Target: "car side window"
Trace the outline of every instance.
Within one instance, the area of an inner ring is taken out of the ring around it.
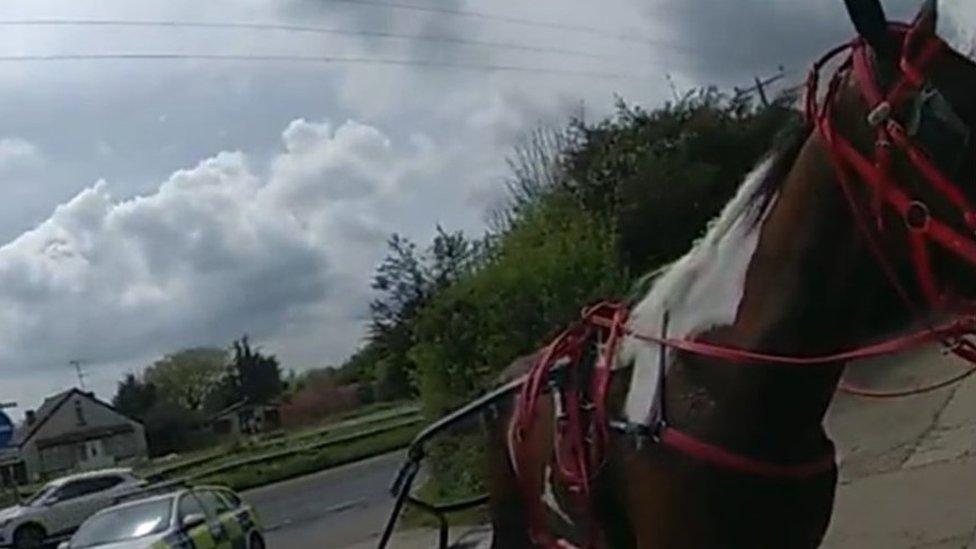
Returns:
[[[230,506],[212,490],[198,490],[196,494],[209,516],[217,516],[232,510]]]
[[[93,494],[110,489],[124,482],[123,477],[116,475],[105,476],[83,479],[68,483],[61,487],[57,492],[55,496],[58,501],[64,501]]]
[[[186,493],[180,497],[178,508],[178,516],[181,523],[189,516],[195,514],[206,516],[208,516],[199,500],[195,497],[193,493]]]
[[[107,490],[120,484],[125,480],[119,476],[107,476],[93,479],[92,484],[92,492],[96,491]]]
[[[232,492],[228,490],[219,490],[218,495],[227,502],[229,506],[233,509],[238,509],[243,506],[243,502],[239,496]]]
[[[52,497],[52,501],[59,502],[68,501],[104,490],[121,482],[120,477],[97,477],[95,478],[79,480],[67,483],[58,489]]]
[[[80,490],[81,481],[70,482],[63,485],[57,489],[49,496],[48,501],[51,502],[61,502],[73,499]]]

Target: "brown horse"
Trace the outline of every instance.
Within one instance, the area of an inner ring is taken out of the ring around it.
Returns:
[[[631,310],[627,333],[661,334],[666,329],[670,337],[760,352],[796,356],[827,355],[914,328],[945,312],[929,304],[930,293],[906,244],[919,224],[938,219],[959,234],[972,235],[972,226],[896,146],[891,171],[914,200],[902,218],[887,208],[874,209],[869,185],[842,181],[833,145],[811,124],[756,168],[695,249],[659,275],[648,295]],[[510,427],[516,402],[507,404],[492,424],[490,502],[495,548],[510,549],[556,544],[532,540],[530,520],[539,501],[546,512],[546,528],[579,546],[662,548],[735,547],[817,547],[822,540],[831,517],[837,474],[834,464],[815,474],[800,476],[757,475],[726,468],[665,447],[642,435],[612,434],[583,514],[553,473],[550,457],[554,453],[555,405],[552,395],[543,395],[535,412],[537,419],[517,450],[510,443]],[[784,467],[812,462],[834,451],[822,423],[844,369],[844,362],[807,366],[737,363],[670,349],[625,334],[617,359],[615,376],[609,401],[611,415],[633,425],[653,428],[662,417],[683,432],[733,454]],[[926,67],[926,83],[890,114],[911,129],[911,136],[970,201],[976,199],[976,151],[970,138],[976,119],[976,64],[958,51],[945,49]],[[878,107],[866,105],[856,70],[843,69],[830,99],[832,130],[869,159],[877,153]],[[874,76],[885,90],[902,76],[902,42],[896,40],[877,0],[846,0],[862,42],[873,50]],[[929,256],[932,275],[958,298],[976,296],[971,266],[939,248]],[[852,214],[851,202],[874,215],[866,215],[890,270],[886,276]],[[929,1],[913,27],[914,36],[937,36],[937,4]],[[507,372],[513,377],[526,372],[539,358],[535,355],[518,360]],[[515,450],[537,466],[515,472]],[[905,297],[892,290],[891,277],[904,284]],[[923,305],[912,311],[902,303],[901,296]],[[854,189],[850,201],[843,189]]]

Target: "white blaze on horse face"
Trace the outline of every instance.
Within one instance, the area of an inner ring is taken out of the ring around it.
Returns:
[[[972,0],[939,0],[939,6],[938,35],[949,44],[952,48],[976,62],[976,3]]]
[[[669,317],[667,335],[672,338],[689,338],[715,327],[734,323],[743,294],[747,269],[757,246],[763,219],[771,207],[764,212],[755,211],[759,206],[755,196],[772,162],[767,159],[751,173],[701,240],[685,255],[660,275],[647,295],[632,311],[629,327],[638,333],[661,336],[665,311]],[[660,346],[626,336],[622,344],[617,366],[635,364],[624,410],[627,420],[649,426],[656,424],[660,415],[660,399],[658,393]]]

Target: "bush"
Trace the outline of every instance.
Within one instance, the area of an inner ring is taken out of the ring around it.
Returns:
[[[325,376],[320,376],[308,380],[302,388],[291,395],[289,401],[280,407],[282,426],[286,428],[291,428],[316,423],[329,416],[335,415],[355,408],[361,404],[358,393],[360,389],[355,385],[338,385],[335,379]]]

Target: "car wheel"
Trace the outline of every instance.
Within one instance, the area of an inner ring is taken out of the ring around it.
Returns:
[[[46,531],[41,527],[34,524],[30,524],[19,527],[13,535],[13,549],[40,549],[44,546],[44,542],[46,538]]]
[[[265,544],[263,539],[260,534],[256,533],[252,533],[249,540],[249,549],[265,549]]]

